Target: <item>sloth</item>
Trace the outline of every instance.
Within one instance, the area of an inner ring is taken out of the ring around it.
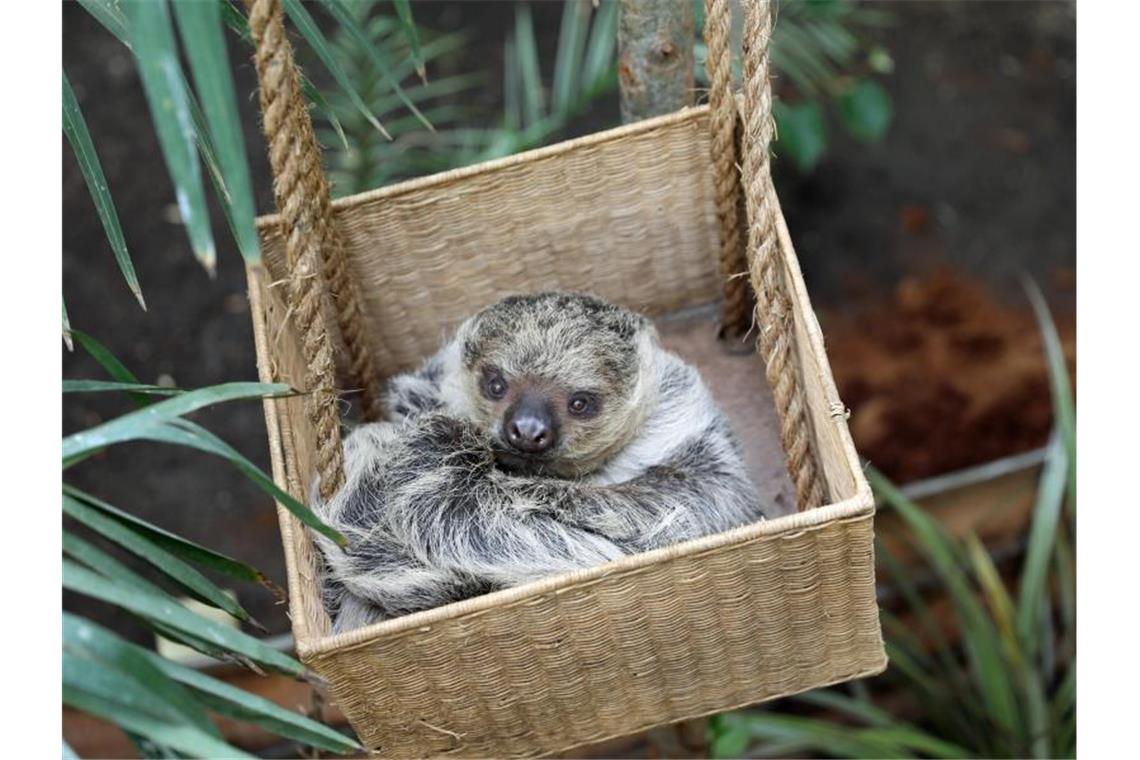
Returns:
[[[660,346],[655,328],[647,318],[591,295],[551,292],[509,297],[477,313],[459,327],[453,339],[415,371],[390,379],[386,393],[387,421],[358,426],[345,440],[345,485],[324,504],[313,489],[317,514],[349,540],[345,549],[314,533],[325,557],[324,597],[338,632],[572,570],[592,567],[612,560],[755,522],[770,512],[746,474],[739,446],[727,421],[694,368]]]

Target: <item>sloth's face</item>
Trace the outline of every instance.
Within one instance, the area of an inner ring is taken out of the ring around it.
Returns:
[[[467,392],[475,422],[492,434],[500,464],[508,470],[568,477],[580,477],[599,467],[631,439],[643,417],[647,400],[646,363],[651,356],[652,326],[636,314],[591,297],[557,293],[508,299],[478,314],[462,330]]]

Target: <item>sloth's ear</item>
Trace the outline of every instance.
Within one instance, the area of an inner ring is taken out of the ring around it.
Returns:
[[[644,332],[653,329],[650,321],[641,315],[624,309],[616,309],[607,314],[603,323],[605,328],[616,334],[619,338],[629,341],[634,340],[638,333]]]

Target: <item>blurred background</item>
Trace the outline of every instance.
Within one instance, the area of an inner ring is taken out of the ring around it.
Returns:
[[[1054,419],[1040,332],[1018,278],[1026,272],[1042,287],[1052,308],[1071,373],[1075,371],[1075,246],[1076,92],[1075,5],[1070,2],[931,2],[844,2],[842,15],[814,16],[809,4],[783,2],[774,45],[779,140],[774,147],[776,184],[860,453],[959,531],[978,533],[999,558],[1016,553],[1030,519],[1036,478]],[[359,43],[321,13],[312,10],[359,94],[395,137],[385,141],[306,47],[297,45],[301,63],[326,102],[314,110],[336,196],[609,128],[621,122],[614,41],[616,9],[569,8],[561,2],[418,2],[413,5],[429,81],[416,77],[390,4],[350,4],[380,56],[436,131],[431,134],[393,93]],[[78,4],[64,3],[63,64],[93,137],[149,309],[144,314],[122,280],[73,152],[63,143],[63,291],[72,325],[100,339],[145,382],[187,388],[257,377],[243,263],[231,238],[218,234],[217,276],[211,279],[190,252],[131,53]],[[224,462],[173,447],[133,445],[109,450],[69,474],[69,482],[143,518],[255,565],[282,585],[285,575],[275,512],[267,496]],[[259,213],[273,210],[249,47],[231,34],[228,41]],[[261,404],[248,401],[201,413],[195,418],[267,471],[269,466]],[[121,402],[99,395],[69,397],[64,404],[64,434],[89,427],[124,411]],[[289,632],[284,606],[262,587],[235,589],[242,603],[274,636]],[[143,644],[154,640],[148,629],[87,600],[65,594],[65,604]],[[577,13],[586,50],[573,84],[557,86],[568,19]],[[65,378],[103,377],[97,364],[83,352],[63,350]],[[114,750],[93,729],[73,732],[90,740],[88,754]],[[213,206],[213,228],[224,229],[224,216]],[[695,52],[699,71],[705,54],[698,40]],[[289,685],[280,699],[299,699]]]

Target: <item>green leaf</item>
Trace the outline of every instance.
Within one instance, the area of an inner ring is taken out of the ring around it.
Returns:
[[[786,18],[778,25],[778,32],[773,37],[770,53],[772,64],[777,70],[786,72],[803,96],[807,98],[816,98],[836,79],[837,73],[829,58],[813,43],[799,23]]]
[[[267,384],[251,382],[232,382],[190,391],[124,415],[105,423],[69,436],[63,440],[63,456],[65,460],[84,453],[141,437],[151,429],[198,409],[227,401],[284,395],[293,391],[289,386],[282,384]]]
[[[797,716],[749,712],[740,714],[743,725],[751,736],[769,742],[785,743],[799,747],[812,748],[829,756],[859,758],[905,757],[917,752],[936,758],[958,758],[970,755],[966,749],[908,725],[896,724],[889,727],[852,728],[821,720]]]
[[[166,591],[129,568],[110,555],[71,532],[63,531],[62,536],[62,552],[102,575],[143,592],[156,596],[170,598]]]
[[[289,675],[300,676],[306,672],[300,663],[246,634],[195,614],[170,599],[146,593],[98,575],[65,559],[63,565],[63,586],[67,589],[119,607],[150,620],[169,626],[174,630],[184,632],[224,649],[246,657],[261,665]]]
[[[589,40],[583,64],[583,81],[590,83],[597,83],[613,71],[614,53],[616,46],[619,3],[607,2],[600,5],[594,13]]]
[[[1012,599],[985,547],[975,534],[969,534],[966,538],[967,550],[978,584],[985,595],[992,616],[1008,653],[1011,663],[1020,668],[1027,660],[1014,626],[1015,611]]]
[[[65,73],[62,80],[63,102],[63,131],[75,154],[78,164],[123,277],[142,308],[146,311],[146,306],[132,261],[129,254],[112,197],[87,126],[76,97]]]
[[[240,580],[251,581],[272,587],[267,578],[259,571],[253,567],[228,556],[214,551],[145,521],[64,483],[63,489],[66,494],[102,512],[111,518],[117,520],[155,544],[183,559]]]
[[[886,576],[892,589],[899,592],[918,621],[922,631],[933,645],[933,653],[937,663],[930,661],[930,668],[936,672],[933,676],[944,685],[938,692],[949,692],[948,699],[965,710],[952,714],[944,711],[945,716],[956,724],[963,733],[981,739],[976,732],[976,717],[975,696],[964,687],[961,665],[954,658],[954,652],[940,625],[912,581],[910,572],[906,570],[886,547],[876,540],[875,545],[875,554],[879,567],[886,571]],[[916,652],[924,651],[923,646],[914,638]],[[891,616],[884,616],[884,624],[895,619]],[[908,628],[905,633],[909,639],[913,634]],[[911,678],[917,677],[918,673],[910,672]],[[929,677],[923,674],[924,682],[929,682]]]
[[[131,373],[110,351],[92,336],[82,331],[72,329],[74,340],[111,375],[114,380],[125,383],[140,384],[138,378]]]
[[[178,683],[157,667],[142,649],[131,644],[106,629],[65,611],[63,615],[63,650],[83,659],[97,662],[119,671],[144,685],[186,722],[216,738],[221,738],[216,726],[210,721],[203,707],[184,686]]]
[[[710,756],[714,758],[743,758],[752,738],[747,728],[742,726],[729,728],[715,737],[710,748]]]
[[[299,0],[283,0],[286,12],[335,81],[360,113],[386,138],[391,139],[391,136],[368,107],[339,62],[331,51],[327,41],[314,20]]]
[[[1027,645],[1036,644],[1036,638],[1033,634],[1043,602],[1044,596],[1048,593],[1047,580],[1048,567],[1054,551],[1058,524],[1061,514],[1065,491],[1066,463],[1064,450],[1057,440],[1051,444],[1041,475],[1027,543],[1019,590],[1016,625],[1018,633]],[[1027,654],[1031,658],[1038,652],[1037,646],[1033,646]]]
[[[1075,636],[1076,624],[1076,597],[1075,560],[1071,542],[1069,538],[1066,523],[1058,527],[1056,539],[1054,564],[1057,583],[1058,605],[1061,615],[1066,645],[1071,644],[1070,639]]]
[[[127,567],[114,558],[71,533],[64,532],[63,537],[63,547],[64,553],[104,576],[128,588],[134,589],[140,594],[160,599],[182,608],[181,603],[159,587]],[[211,641],[177,629],[155,619],[140,617],[142,622],[167,639],[180,643],[221,661],[234,661],[261,673],[257,665],[245,657],[224,648]]]
[[[174,8],[193,75],[198,95],[202,102],[210,135],[220,161],[220,167],[228,197],[223,199],[229,207],[234,221],[236,241],[246,261],[258,261],[260,257],[259,243],[254,221],[256,215],[248,162],[243,140],[242,127],[224,37],[220,6],[216,0],[205,2],[175,2]]]
[[[896,724],[895,719],[888,713],[876,707],[869,702],[854,699],[838,692],[833,689],[821,689],[794,696],[794,700],[822,709],[841,713],[875,727],[888,727]]]
[[[822,108],[818,103],[810,101],[795,105],[789,105],[776,100],[772,105],[777,128],[777,138],[775,149],[782,155],[786,155],[800,171],[806,173],[814,169],[824,153],[826,145],[826,134]]]
[[[520,74],[518,66],[517,47],[513,33],[508,32],[503,49],[503,79],[504,121],[505,129],[513,133],[521,128],[522,122],[522,100]]]
[[[866,723],[879,732],[865,731],[860,735],[887,738],[911,749],[917,750],[935,757],[962,757],[969,754],[966,750],[916,727],[896,720],[891,714],[867,701],[850,698],[832,689],[825,689],[798,695],[794,699],[823,709],[841,713]]]
[[[68,314],[66,307],[66,302],[62,300],[62,334],[65,345],[69,351],[74,351],[74,346],[73,335]]]
[[[943,529],[876,469],[869,466],[866,473],[875,493],[895,510],[909,527],[934,571],[944,584],[959,619],[963,644],[970,662],[971,673],[999,733],[999,739],[1008,741],[1015,734],[1019,721],[1018,703],[1007,675],[1008,666],[1002,655],[997,633],[992,622],[975,596],[960,566],[958,552]]]
[[[116,0],[79,0],[81,6],[114,36],[130,47],[127,31],[127,22]]]
[[[224,591],[187,563],[148,539],[145,535],[135,532],[131,527],[103,514],[97,510],[67,494],[63,495],[63,511],[77,521],[144,560],[173,580],[201,601],[224,611],[236,618],[262,628],[252,616]]]
[[[205,114],[195,97],[188,82],[183,74],[183,86],[187,94],[187,100],[194,130],[195,141],[211,182],[220,201],[236,239],[237,230],[234,226],[231,205],[231,197],[224,177]]]
[[[422,102],[432,98],[438,98],[462,92],[482,82],[483,78],[479,72],[454,75],[444,78],[434,80],[428,85],[418,87],[408,93],[408,97],[415,102]],[[377,100],[377,108],[383,113],[399,105],[399,100],[395,95]]]
[[[300,71],[302,92],[308,100],[313,103],[332,126],[344,148],[348,150],[348,142],[341,124],[334,110],[320,92],[312,83],[305,73]],[[247,19],[239,8],[232,1],[222,3],[222,13],[225,24],[248,44],[252,48],[253,42],[249,29]]]
[[[119,382],[113,381],[88,380],[84,379],[71,380],[64,379],[62,383],[62,393],[126,391],[124,392],[158,395],[175,395],[185,392],[180,389],[163,386]]]
[[[386,81],[402,104],[411,111],[421,124],[431,132],[435,131],[434,127],[400,86],[383,57],[360,27],[342,0],[320,0],[323,6],[337,21],[341,26],[365,53],[374,67]],[[418,40],[415,47],[418,51]]]
[[[216,256],[195,147],[196,133],[190,112],[189,101],[166,0],[121,0],[128,22],[131,42],[161,148],[175,188],[178,206],[196,256],[212,277],[216,269]]]
[[[524,117],[523,126],[533,125],[542,119],[544,100],[534,27],[529,5],[524,2],[515,6],[515,41],[522,80],[522,101]]]
[[[318,722],[194,669],[163,658],[155,653],[125,641],[106,629],[64,612],[65,641],[69,625],[73,627],[80,646],[89,645],[99,654],[143,662],[155,672],[154,681],[162,679],[180,688],[186,694],[192,694],[200,705],[217,714],[255,724],[277,735],[330,751],[343,753],[359,749],[359,745],[346,736]]]
[[[564,0],[563,12],[559,30],[559,40],[556,54],[552,90],[552,102],[555,112],[564,112],[571,108],[577,98],[579,87],[578,77],[581,70],[591,13],[589,5],[579,0]]]
[[[405,37],[411,49],[411,56],[414,63],[416,72],[423,83],[427,84],[426,70],[417,31],[412,14],[410,0],[393,0],[393,4],[396,10]]]
[[[345,538],[324,523],[304,505],[274,483],[272,479],[246,458],[219,438],[190,420],[178,419],[176,428],[169,428],[164,424],[146,433],[142,438],[189,446],[227,459],[256,484],[306,524],[342,545],[346,543]],[[137,383],[137,379],[111,352],[90,336],[77,331],[76,337],[84,348],[119,382]],[[150,404],[150,399],[140,393],[135,399],[144,407]],[[277,589],[258,573],[257,580],[268,586],[277,594]],[[84,500],[92,498],[83,496]]]
[[[344,150],[349,150],[349,143],[341,122],[336,114],[335,109],[330,105],[325,97],[307,77],[303,76],[301,84],[304,95],[318,109],[334,130]]]
[[[1009,676],[1020,686],[1021,700],[1026,721],[1026,728],[1034,757],[1049,757],[1049,737],[1050,733],[1044,689],[1038,674],[1032,663],[1032,653],[1041,647],[1041,642],[1035,639],[1032,631],[1015,631],[1015,611],[1013,602],[990,557],[977,537],[971,534],[968,538],[969,553],[980,585],[984,591],[1007,651],[1011,667]],[[1041,636],[1051,639],[1053,635],[1051,625]]]
[[[1075,508],[1076,502],[1076,416],[1072,389],[1063,348],[1055,325],[1044,297],[1034,281],[1026,277],[1022,282],[1036,316],[1044,345],[1049,373],[1055,421],[1065,451],[1068,471],[1066,487],[1070,504]]]
[[[302,522],[341,545],[346,545],[347,541],[341,534],[321,521],[311,510],[275,484],[273,480],[237,451],[216,436],[200,426],[185,420],[178,420],[169,424],[150,428],[138,437],[190,447],[214,454],[229,461],[263,490],[284,506]]]
[[[895,62],[889,51],[885,48],[881,46],[875,46],[869,52],[867,58],[868,65],[873,72],[880,74],[892,74],[895,68]]]
[[[837,100],[838,112],[848,132],[857,139],[870,142],[880,141],[885,135],[891,123],[893,112],[892,100],[884,87],[874,80],[866,79],[857,82],[839,96]]]
[[[928,606],[915,586],[908,572],[882,543],[876,540],[875,545],[875,555],[878,563],[885,571],[892,588],[900,593],[917,619],[924,633],[933,642],[936,653],[941,656],[945,675],[949,675],[959,668],[950,655],[951,647],[940,625],[934,618]]]
[[[858,41],[854,35],[840,23],[828,20],[815,20],[804,23],[804,29],[807,34],[825,53],[836,65],[845,67],[849,66],[859,47]]]
[[[178,74],[187,97],[187,104],[194,130],[194,139],[202,159],[207,168],[209,177],[222,204],[223,211],[234,235],[237,240],[238,233],[230,206],[230,195],[225,183],[214,146],[210,136],[205,117],[180,68]],[[127,22],[115,0],[79,0],[100,23],[128,49],[132,49]]]
[[[85,660],[65,651],[62,656],[63,703],[76,709],[107,720],[127,730],[148,738],[163,746],[200,757],[252,757],[184,720],[180,714],[165,702],[148,686],[121,672],[94,661]]]
[[[278,735],[325,750],[343,753],[360,749],[360,745],[343,734],[316,721],[282,707],[273,702],[209,676],[199,671],[165,659],[145,650],[140,650],[167,676],[193,689],[199,700],[210,710],[221,715],[255,724]]]
[[[63,552],[100,574],[142,594],[152,596],[181,607],[181,603],[159,587],[127,567],[114,558],[75,535],[65,531],[63,535]],[[255,663],[208,640],[174,628],[160,621],[143,617],[142,622],[169,640],[178,642],[221,661],[234,661],[260,672]]]
[[[803,717],[749,712],[744,714],[747,728],[752,737],[766,741],[791,741],[800,742],[833,756],[855,758],[872,758],[899,757],[904,755],[904,748],[894,742],[865,737],[866,731],[836,726],[827,722]]]

